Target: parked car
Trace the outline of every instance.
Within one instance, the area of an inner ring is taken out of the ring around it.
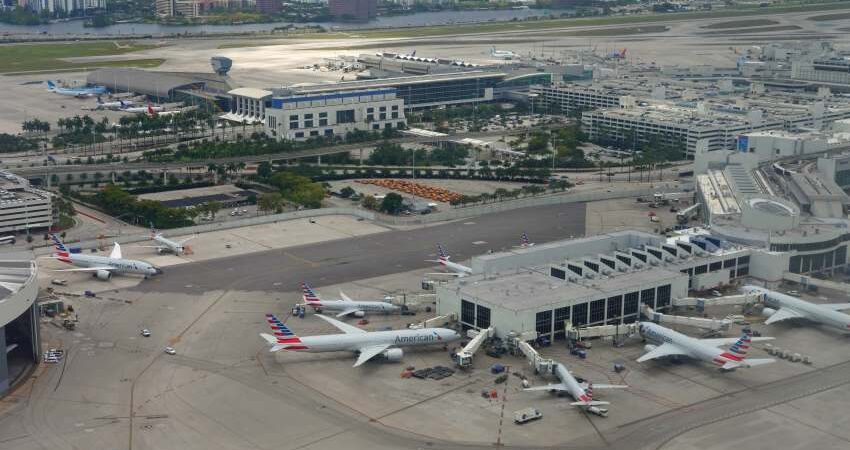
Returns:
[[[170,347],[166,347],[164,350],[164,352],[170,355],[174,355],[176,354],[176,350],[174,348]]]

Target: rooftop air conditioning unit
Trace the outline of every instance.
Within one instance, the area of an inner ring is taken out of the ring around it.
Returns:
[[[666,256],[665,255],[664,260],[668,262],[673,262],[674,260],[673,256]]]
[[[608,268],[604,268],[600,270],[603,275],[610,275],[612,272],[612,270]]]
[[[649,264],[653,266],[657,266],[659,265],[659,261],[655,260],[656,259],[651,259],[649,262]]]

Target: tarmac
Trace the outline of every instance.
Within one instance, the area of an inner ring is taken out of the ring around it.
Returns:
[[[479,253],[514,245],[518,228],[542,242],[584,232],[585,205],[565,205],[518,210],[407,231],[389,231],[361,222],[298,223],[310,236],[298,236],[293,229],[263,231],[291,237],[272,249],[228,255],[212,241],[194,242],[199,260],[167,266],[164,276],[142,281],[137,277],[114,277],[133,281],[124,287],[83,277],[71,280],[67,290],[97,289],[100,293],[96,299],[70,298],[81,321],[74,332],[43,325],[44,346],[63,347],[68,354],[61,364],[40,369],[30,381],[0,403],[0,447],[16,449],[272,449],[484,449],[499,445],[509,448],[726,448],[743,444],[752,449],[801,447],[843,448],[848,440],[845,385],[850,383],[850,348],[842,343],[847,338],[834,331],[798,325],[754,326],[766,335],[778,337],[775,345],[810,356],[812,366],[781,361],[772,365],[722,374],[700,363],[633,362],[644,350],[639,338],[620,348],[597,340],[586,361],[569,355],[561,341],[540,352],[568,365],[577,375],[597,383],[629,384],[628,390],[598,391],[596,397],[612,402],[607,419],[588,415],[546,392],[522,392],[519,378],[511,374],[506,384],[496,384],[488,369],[495,361],[509,366],[509,372],[523,372],[534,386],[554,381],[534,374],[522,359],[508,356],[496,360],[479,352],[471,369],[439,381],[400,378],[403,367],[452,366],[448,348],[435,347],[406,351],[402,364],[374,362],[352,370],[353,356],[345,353],[320,354],[270,353],[257,334],[266,328],[264,313],[277,312],[301,336],[338,332],[309,313],[305,319],[287,318],[291,305],[299,301],[298,282],[310,281],[322,297],[334,298],[341,290],[353,298],[379,299],[389,295],[418,311],[416,317],[370,315],[364,329],[398,328],[427,317],[432,298],[418,286],[425,273],[436,270],[425,260],[438,239],[461,261]],[[541,420],[519,427],[511,422],[512,411],[534,405],[545,415]],[[336,239],[334,226],[359,235]],[[496,388],[499,397],[485,400],[480,392]],[[624,362],[627,370],[619,375],[612,370],[614,362]],[[177,348],[176,356],[162,353],[165,345]],[[150,339],[138,335],[143,327],[153,331]],[[756,344],[755,356],[765,356]],[[250,237],[261,233],[242,230]]]

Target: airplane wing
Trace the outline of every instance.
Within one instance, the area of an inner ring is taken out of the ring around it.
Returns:
[[[790,319],[796,319],[804,317],[795,311],[788,308],[780,308],[765,321],[765,324],[768,325],[773,323]]]
[[[337,314],[336,317],[343,317],[347,315],[361,310],[356,308],[355,308],[352,308],[345,310]]]
[[[463,276],[463,274],[452,272],[437,272],[435,273],[425,273],[426,277],[436,279],[451,279],[461,277]]]
[[[83,268],[61,269],[55,269],[52,271],[61,272],[77,272],[94,271],[98,271],[102,270],[111,271],[115,270],[115,267],[109,266],[102,266],[100,267],[87,267]]]
[[[590,385],[594,389],[626,389],[630,387],[627,385],[619,385],[603,384],[599,384],[593,383]]]
[[[340,290],[340,298],[345,301],[352,302],[354,301]]]
[[[120,245],[116,242],[115,242],[112,250],[110,254],[110,258],[115,259],[121,259],[122,257],[122,253]]]
[[[392,345],[390,344],[381,344],[377,345],[372,345],[364,347],[359,350],[360,353],[357,360],[353,366],[353,367],[357,367],[386,350]]]
[[[737,342],[741,337],[729,337],[727,338],[721,338],[699,339],[700,342],[716,347],[722,346],[731,345]],[[750,337],[752,342],[766,341],[773,340],[773,337]]]
[[[645,354],[636,360],[639,362],[670,356],[678,355],[683,356],[690,356],[690,353],[673,344],[668,343],[664,343],[650,352]]]
[[[818,304],[817,306],[823,307],[829,309],[836,311],[840,311],[850,309],[850,303],[836,303],[834,304]]]
[[[568,391],[567,386],[562,383],[556,384],[550,384],[542,386],[536,386],[522,389],[525,391]]]
[[[366,333],[366,331],[357,327],[353,326],[320,314],[316,314],[317,317],[319,317],[333,325],[342,331],[347,334],[351,334]]]
[[[190,240],[195,238],[197,236],[195,235],[192,236],[187,238],[176,242],[181,245]]]

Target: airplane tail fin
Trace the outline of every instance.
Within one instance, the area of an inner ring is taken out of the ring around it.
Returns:
[[[56,86],[55,85],[52,81],[53,80],[47,80],[47,82],[48,90],[53,91],[51,90],[55,90]]]
[[[521,236],[521,245],[524,247],[530,246],[531,244],[528,236],[527,233],[523,232]]]
[[[282,349],[291,350],[302,350],[308,348],[302,343],[301,339],[273,314],[267,314],[266,319],[272,331],[272,335],[262,333],[261,336],[273,346],[270,351],[274,352]]]
[[[437,245],[438,251],[438,260],[442,262],[446,261],[450,259],[450,257],[446,252],[442,246],[442,245],[438,243]]]
[[[321,300],[315,292],[310,286],[307,282],[302,282],[302,290],[304,301],[309,304],[312,303],[317,303],[321,301]]]
[[[750,347],[751,342],[751,338],[749,334],[744,333],[737,341],[730,346],[728,351],[732,354],[742,359],[745,358]]]
[[[54,243],[54,246],[57,251],[56,256],[62,258],[66,258],[69,256],[69,252],[67,248],[59,237],[55,233],[50,235]]]

